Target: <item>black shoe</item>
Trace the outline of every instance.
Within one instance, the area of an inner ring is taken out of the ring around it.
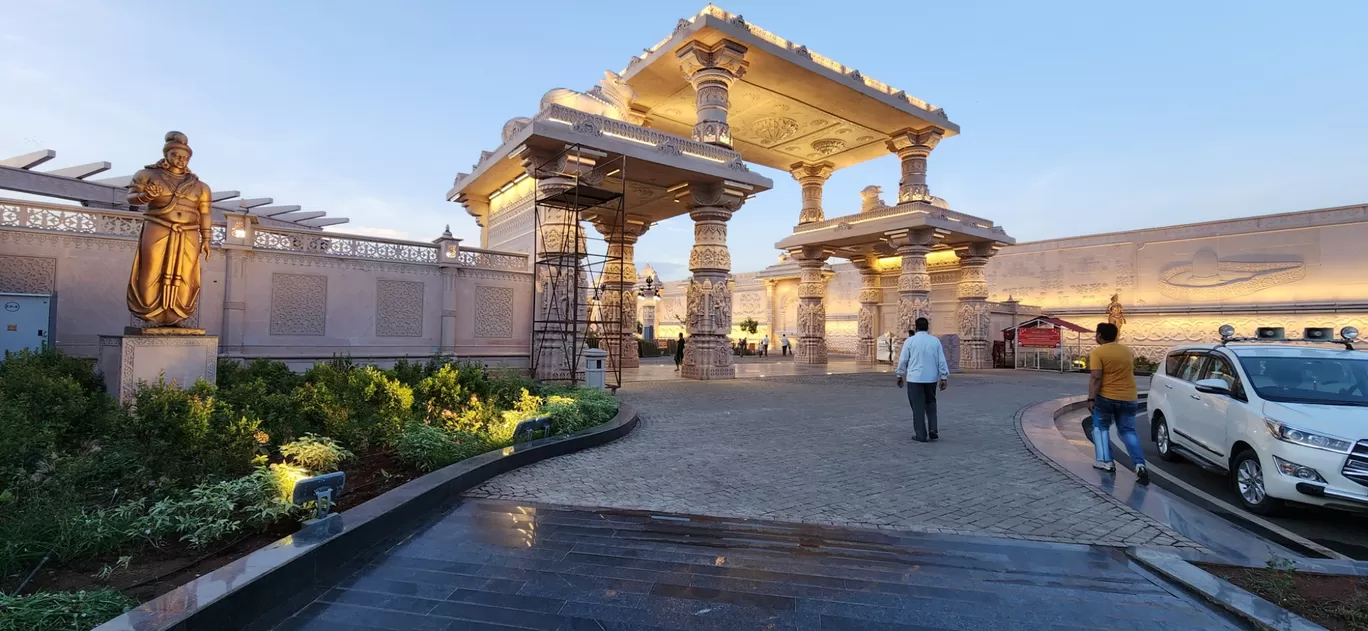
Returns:
[[[1136,475],[1140,484],[1150,484],[1150,476],[1147,467],[1144,465],[1140,465],[1135,468]]]
[[[929,435],[929,439],[930,441],[934,441],[938,440],[939,437],[937,432],[930,432]]]
[[[926,438],[917,437],[913,437],[913,440],[917,442],[926,443],[930,441]]]

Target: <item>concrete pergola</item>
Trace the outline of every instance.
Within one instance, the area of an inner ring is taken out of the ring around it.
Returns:
[[[113,166],[108,162],[96,162],[46,171],[33,170],[56,157],[56,151],[47,149],[0,160],[0,189],[40,196],[76,201],[87,207],[111,210],[131,210],[126,200],[132,175],[93,180],[88,179],[109,170]],[[349,222],[346,218],[327,217],[323,211],[304,212],[299,205],[274,205],[271,198],[241,199],[239,190],[212,191],[212,208],[215,212],[215,221],[224,221],[223,213],[248,213],[256,217],[260,224],[267,227],[318,230],[324,227]]]

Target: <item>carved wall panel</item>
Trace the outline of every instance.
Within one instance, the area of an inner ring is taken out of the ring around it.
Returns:
[[[828,320],[825,327],[827,351],[842,354],[856,354],[859,346],[858,321],[844,320]]]
[[[56,258],[0,255],[0,292],[40,294],[50,294],[54,292],[56,279]]]
[[[380,337],[421,337],[423,333],[423,323],[425,284],[420,282],[381,279],[377,281],[376,292],[377,305],[376,318],[376,335]]]
[[[272,277],[270,335],[325,335],[327,307],[327,277],[320,275],[274,273]]]
[[[485,286],[476,286],[475,298],[474,335],[478,338],[512,338],[513,332],[514,289],[509,287]]]

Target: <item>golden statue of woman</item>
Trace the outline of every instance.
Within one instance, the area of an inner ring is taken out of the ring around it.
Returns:
[[[196,310],[201,286],[200,256],[209,260],[211,235],[211,189],[187,168],[192,152],[183,133],[173,131],[166,134],[162,160],[137,172],[131,182],[127,199],[130,205],[147,206],[127,293],[127,304],[131,313],[155,327],[177,327],[191,317]]]

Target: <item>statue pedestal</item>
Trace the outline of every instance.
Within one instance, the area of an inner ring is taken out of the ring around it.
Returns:
[[[166,334],[164,329],[153,329],[159,332],[152,334],[132,333],[120,336],[100,336],[99,369],[103,375],[108,392],[123,402],[131,402],[139,382],[155,383],[163,378],[168,382],[174,382],[183,388],[191,386],[200,378],[215,384],[219,341],[217,336],[207,336],[198,331],[181,329],[189,334]]]

